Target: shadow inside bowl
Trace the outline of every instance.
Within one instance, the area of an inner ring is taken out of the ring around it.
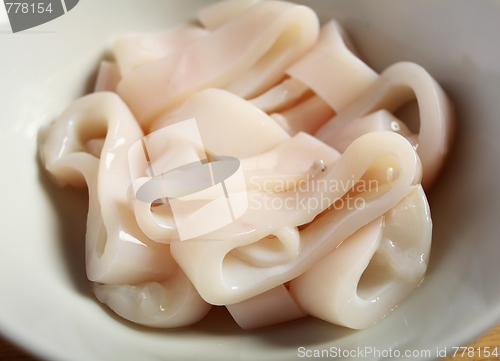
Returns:
[[[58,236],[62,261],[61,262],[65,264],[76,291],[85,296],[93,297],[87,280],[85,266],[85,245],[86,223],[88,207],[88,198],[87,189],[77,189],[70,187],[61,188],[53,183],[45,169],[40,159],[37,154],[38,174],[38,179],[51,202],[57,218]]]
[[[179,340],[196,335],[204,337],[211,337],[215,339],[240,340],[242,336],[249,338],[261,344],[288,349],[296,349],[300,347],[309,347],[326,343],[332,343],[362,331],[340,327],[312,317],[307,317],[277,325],[251,330],[244,330],[239,327],[225,307],[221,306],[213,306],[207,315],[200,321],[192,326],[174,329],[157,329],[141,326],[128,321],[120,317],[104,304],[100,304],[104,311],[117,322],[128,328],[140,333],[153,334]]]

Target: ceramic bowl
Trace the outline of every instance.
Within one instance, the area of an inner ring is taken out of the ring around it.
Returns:
[[[308,358],[299,350],[354,350],[370,348],[381,352],[363,355],[363,359],[385,359],[389,350],[411,351],[416,359],[436,358],[439,351],[466,344],[500,320],[500,224],[498,220],[500,199],[498,188],[500,149],[500,48],[498,44],[500,3],[495,1],[440,0],[436,1],[390,0],[363,0],[307,1],[318,13],[322,22],[335,18],[346,28],[366,61],[378,72],[396,61],[413,61],[425,67],[440,83],[455,102],[458,117],[456,138],[447,164],[429,196],[434,223],[432,255],[426,279],[412,296],[387,317],[369,329],[356,331],[334,326],[313,318],[255,331],[242,331],[223,308],[215,308],[200,323],[186,329],[161,331],[145,329],[122,321],[95,300],[89,289],[84,270],[84,239],[87,202],[85,191],[56,188],[36,160],[38,128],[52,121],[74,100],[90,90],[100,60],[107,57],[114,38],[123,32],[160,30],[186,20],[192,20],[196,11],[207,2],[199,1],[166,1],[82,0],[68,13],[46,24],[15,34],[11,32],[4,9],[0,7],[0,157],[2,165],[0,215],[0,333],[37,356],[52,360],[288,360]]]

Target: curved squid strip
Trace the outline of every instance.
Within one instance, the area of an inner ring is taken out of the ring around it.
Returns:
[[[132,144],[128,152],[128,160],[131,173],[131,177],[135,193],[138,193],[138,187],[135,183],[136,180],[143,177],[154,177],[173,169],[195,161],[206,160],[206,155],[203,143],[198,128],[196,120],[194,119],[188,119],[158,130],[149,134]]]
[[[254,190],[268,192],[283,192],[295,187],[301,182],[305,182],[314,177],[323,170],[321,166],[325,164],[332,164],[341,156],[338,152],[309,134],[301,132],[267,152],[248,158],[244,158],[240,160],[242,169],[245,177],[247,190]]]
[[[300,308],[290,294],[284,285],[280,285],[270,290],[239,303],[228,305],[226,307],[239,326],[243,329],[252,329],[264,327],[286,322],[307,316]]]
[[[267,192],[284,192],[300,183],[313,178],[322,171],[322,167],[325,163],[332,164],[337,160],[340,155],[337,151],[305,133],[300,133],[290,139],[283,142],[276,147],[269,151],[255,156],[241,159],[241,166],[246,182],[246,189],[263,190]],[[165,243],[170,243],[176,228],[170,203],[157,204],[137,201],[133,194],[129,194],[130,205],[134,212],[138,225],[147,236],[156,242]],[[166,155],[169,159],[168,168],[174,168],[178,165],[187,164],[199,160],[195,152],[177,152],[177,147],[184,150],[192,144],[188,143],[164,149]],[[151,178],[144,166],[138,171],[132,171],[133,187],[136,191]],[[143,148],[133,145],[129,152],[130,169],[137,169],[140,162],[136,161],[143,153]],[[133,154],[138,151],[139,155]]]
[[[420,128],[418,136],[417,151],[423,165],[423,179],[422,183],[425,188],[430,186],[434,180],[448,152],[453,131],[454,113],[452,104],[443,90],[425,69],[416,64],[408,62],[401,62],[390,66],[384,71],[376,82],[354,101],[339,113],[316,132],[315,136],[330,145],[330,139],[336,130],[359,118],[378,110],[385,109],[392,112],[408,101],[416,98],[418,103],[420,116]]]
[[[131,321],[145,326],[159,328],[172,328],[189,326],[201,320],[212,306],[203,301],[182,271],[178,267],[175,272],[162,282],[148,282],[136,285],[105,285],[97,283],[92,283],[92,288],[99,301],[107,305],[120,316]]]
[[[328,103],[335,112],[339,112],[343,108],[350,103],[377,80],[378,74],[356,56],[348,46],[350,43],[344,31],[336,21],[331,21],[321,28],[318,41],[314,48],[285,72],[292,77],[298,79],[308,86],[319,96]]]
[[[135,196],[134,190],[136,191],[153,177],[147,174],[139,178],[133,178],[132,187],[129,191],[128,197],[130,207],[133,211],[138,225],[147,237],[156,242],[163,243],[170,243],[172,238],[175,234],[177,228],[175,222],[171,206],[167,199],[158,199],[150,202],[138,201]],[[188,152],[180,154],[175,161],[171,165],[178,163],[179,159],[181,165],[189,164],[193,161],[200,161],[193,150],[192,154]],[[178,155],[175,148],[165,154]],[[170,168],[176,168],[173,166]]]
[[[107,91],[116,92],[116,88],[121,79],[120,71],[116,63],[114,63],[103,60],[100,64],[94,88],[94,92]]]
[[[254,265],[260,267],[273,267],[292,262],[300,251],[301,242],[299,231],[297,227],[280,227],[260,241],[255,242],[232,250],[232,255],[240,260]]]
[[[130,206],[134,212],[138,225],[147,236],[157,242],[169,244],[176,228],[170,203],[165,198],[160,200],[155,198],[148,202],[143,199],[139,202],[135,197],[141,186],[151,179],[164,173],[181,166],[206,159],[206,155],[202,140],[195,119],[190,119],[147,135],[139,141],[135,142],[128,151],[128,158],[132,183],[131,191],[128,196]],[[159,193],[163,195],[163,186]]]
[[[161,118],[153,124],[152,132],[194,117],[199,130],[205,151],[212,155],[230,156],[240,158],[253,156],[269,150],[291,137],[269,116],[245,100],[225,90],[217,89],[205,89],[192,96],[181,108]]]
[[[395,169],[398,176],[397,180],[354,195],[352,199],[361,199],[363,207],[345,206],[330,209],[318,218],[314,218],[353,189],[354,186],[323,189],[314,188],[310,181],[306,190],[275,193],[249,192],[249,207],[244,215],[230,224],[201,238],[190,241],[171,243],[171,253],[203,298],[209,303],[221,305],[236,303],[257,295],[297,277],[358,229],[387,212],[407,194],[410,187],[421,180],[421,168],[417,155],[409,142],[399,135],[388,132],[373,132],[357,138],[335,164],[327,164],[325,170],[315,179],[318,183],[322,180],[339,185],[360,180],[373,164],[384,169],[379,174]],[[274,239],[266,246],[266,237],[282,227],[295,227],[313,222],[300,231],[300,250],[291,261],[283,263],[278,261],[271,267],[261,267],[258,254],[254,262],[239,258],[232,250],[258,242],[262,243],[266,258],[277,245]],[[266,206],[266,196],[271,204],[280,202],[281,207]],[[293,199],[290,205],[286,200]]]
[[[217,2],[204,8],[197,13],[197,18],[204,27],[209,30],[214,30],[218,28],[229,21],[255,5],[262,0],[226,0],[224,1]]]
[[[207,30],[191,24],[183,24],[172,29],[163,32],[143,34],[131,34],[120,36],[115,42],[113,46],[113,51],[118,64],[121,76],[124,77],[136,68],[142,65],[159,59],[180,51],[189,45],[209,34]]]
[[[318,36],[319,26],[317,18],[305,14],[301,14],[302,20],[300,23],[302,28],[308,29],[305,31],[296,25],[288,28],[281,33],[267,53],[263,54],[253,66],[235,80],[223,88],[246,99],[249,99],[257,96],[276,84],[284,78],[286,69],[290,66],[306,52],[311,47],[312,47]],[[261,16],[268,16],[268,11],[263,11]]]
[[[138,225],[147,237],[156,242],[169,244],[175,233],[176,226],[171,207],[168,202],[161,203],[147,202],[138,201],[133,194],[129,193],[129,198],[130,206],[135,216]],[[141,186],[152,178],[145,177],[136,180],[134,183],[137,187]]]
[[[299,80],[292,78],[288,78],[257,97],[248,101],[258,108],[267,113],[273,112],[285,108],[298,100],[310,91],[310,88]]]
[[[429,256],[432,233],[432,225],[429,208],[423,189],[420,185],[412,188],[407,196],[386,214],[360,229],[341,244],[338,248],[331,252],[309,270],[290,282],[290,293],[304,310],[311,315],[335,324],[357,329],[363,329],[377,322],[411,294],[423,279],[427,266]]]
[[[284,75],[285,69],[289,66],[315,43],[318,33],[318,20],[316,14],[308,7],[277,1],[266,1],[257,4],[206,36],[178,52],[140,66],[132,71],[123,78],[118,87],[118,92],[129,106],[143,127],[147,128],[157,116],[183,101],[195,92],[210,87],[226,87],[239,88],[239,83],[233,83],[238,79],[245,82],[243,90],[247,92],[261,92],[278,82]],[[245,83],[251,73],[250,83]]]
[[[405,124],[384,109],[380,110],[369,114],[361,118],[355,120],[339,128],[332,132],[329,138],[329,144],[337,150],[342,153],[355,139],[364,134],[375,131],[391,131],[406,137],[415,148],[417,145],[416,140],[413,133],[409,130]]]
[[[323,99],[316,95],[315,95],[286,110],[280,113],[272,113],[271,117],[275,120],[291,135],[293,135],[299,132],[305,132],[311,134],[315,133],[318,129],[335,115],[335,113],[332,109]]]
[[[130,175],[127,157],[129,146],[142,137],[143,133],[127,107],[115,93],[100,92],[83,97],[72,104],[51,127],[43,149],[43,158],[47,169],[60,183],[81,186],[87,181],[89,192],[89,210],[87,222],[86,247],[86,269],[89,280],[104,283],[137,283],[164,278],[174,271],[176,265],[171,256],[168,245],[162,245],[148,239],[138,227],[134,215],[128,207],[127,192],[130,185]],[[88,139],[106,137],[100,159],[89,153],[84,145]]]

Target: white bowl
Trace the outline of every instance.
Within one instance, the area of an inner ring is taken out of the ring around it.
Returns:
[[[435,227],[431,262],[426,280],[410,298],[375,326],[363,331],[353,331],[308,318],[289,324],[251,332],[238,329],[224,309],[215,308],[198,325],[180,330],[160,331],[141,328],[122,321],[95,300],[88,287],[84,267],[84,240],[86,209],[86,192],[56,188],[37,163],[36,136],[39,127],[54,120],[70,102],[88,91],[101,58],[107,54],[115,36],[123,32],[159,30],[185,20],[193,19],[195,10],[205,3],[201,1],[165,1],[84,0],[65,15],[41,26],[13,35],[0,8],[0,157],[2,166],[0,215],[2,220],[0,232],[0,333],[41,357],[53,360],[235,360],[300,360],[299,348],[325,350],[335,347],[348,351],[368,347],[382,351],[430,351],[414,358],[436,358],[436,351],[466,344],[500,320],[499,204],[500,114],[500,47],[497,42],[500,31],[500,3],[492,1],[462,1],[364,0],[308,1],[323,21],[335,17],[344,25],[368,63],[378,71],[397,61],[408,60],[421,64],[438,80],[457,104],[458,128],[455,144],[441,178],[429,195]],[[365,359],[380,358],[365,354]]]

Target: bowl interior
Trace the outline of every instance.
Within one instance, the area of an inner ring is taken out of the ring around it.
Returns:
[[[411,297],[375,326],[363,331],[348,330],[311,318],[262,330],[244,331],[234,324],[224,308],[215,308],[200,323],[186,329],[161,331],[145,329],[122,321],[95,300],[86,281],[84,265],[84,240],[87,203],[85,191],[56,188],[41,169],[36,154],[37,129],[52,121],[74,100],[90,90],[100,60],[109,56],[109,48],[117,34],[134,31],[156,31],[193,18],[196,10],[207,2],[151,0],[147,2],[114,0],[88,0],[80,2],[71,12],[53,21],[18,34],[12,34],[3,14],[0,18],[0,84],[0,157],[3,168],[2,178],[0,276],[0,333],[47,359],[79,360],[164,359],[259,359],[287,360],[299,358],[298,348],[355,350],[366,347],[381,350],[430,350],[416,358],[437,358],[436,350],[465,344],[500,319],[500,264],[497,260],[500,248],[497,238],[500,228],[498,220],[500,196],[495,183],[499,176],[500,102],[496,99],[500,91],[500,49],[497,45],[497,36],[500,32],[500,2],[450,0],[419,2],[410,0],[302,1],[316,10],[322,23],[334,17],[345,27],[368,64],[378,71],[397,61],[413,61],[423,66],[437,79],[457,105],[457,131],[454,146],[440,178],[429,194],[434,227],[431,261],[426,279]],[[371,354],[369,358],[386,358]]]

